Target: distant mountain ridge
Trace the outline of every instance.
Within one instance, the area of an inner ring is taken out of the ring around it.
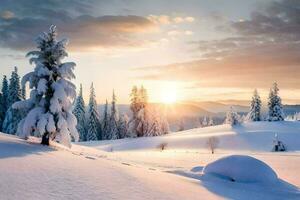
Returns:
[[[204,117],[213,117],[215,124],[222,124],[226,115],[226,113],[232,105],[236,111],[241,114],[246,115],[249,110],[249,106],[241,105],[233,105],[219,102],[209,101],[205,101],[203,102],[184,102],[172,104],[164,104],[154,103],[149,105],[153,108],[156,108],[163,112],[167,117],[171,130],[174,131],[178,130],[179,124],[183,121],[185,129],[188,129],[200,127],[202,121]],[[300,112],[300,105],[284,105],[283,110],[286,115],[291,115]],[[119,104],[118,107],[119,113],[122,114],[126,113],[131,118],[130,104]],[[103,115],[104,105],[99,105],[100,115],[101,116]],[[267,113],[267,108],[265,104],[262,110],[264,118]]]

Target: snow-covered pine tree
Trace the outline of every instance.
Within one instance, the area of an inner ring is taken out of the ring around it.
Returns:
[[[119,138],[124,138],[128,136],[128,127],[129,129],[128,125],[129,119],[127,115],[126,114],[122,114],[119,119],[118,124]]]
[[[201,125],[202,127],[206,127],[208,124],[207,117],[205,116],[202,121]]]
[[[149,110],[147,116],[148,118],[145,122],[147,129],[147,130],[144,135],[145,136],[155,136],[164,135],[169,133],[169,125],[166,119],[165,115],[158,110],[153,108],[150,112]]]
[[[108,102],[106,98],[106,103],[105,103],[103,116],[102,121],[102,128],[103,138],[101,139],[107,140],[105,139],[109,139],[109,123],[110,117],[108,111]]]
[[[239,118],[240,118],[238,114],[237,115],[237,111],[236,113],[231,105],[229,112],[228,110],[225,121],[225,124],[230,124],[231,126],[238,125],[239,123]]]
[[[185,120],[181,119],[179,121],[178,127],[178,131],[184,131],[185,129],[184,125],[184,121]]]
[[[138,91],[138,113],[136,121],[137,121],[137,130],[136,128],[137,137],[142,137],[148,134],[147,132],[150,130],[150,125],[151,127],[150,120],[151,120],[148,105],[148,98],[147,91],[142,85],[141,87]]]
[[[102,139],[101,131],[101,127],[99,115],[97,105],[94,87],[93,86],[93,82],[90,89],[90,95],[88,113],[88,119],[87,123],[88,129],[87,133],[86,140],[89,141],[100,139]]]
[[[277,83],[275,82],[270,90],[269,96],[268,109],[269,109],[268,114],[268,118],[267,116],[268,121],[282,121],[284,120],[284,116],[283,109],[280,96],[279,95],[279,89]]]
[[[137,127],[139,122],[138,121],[138,114],[141,108],[140,107],[140,101],[139,94],[137,86],[133,86],[130,96],[130,102],[131,100],[130,109],[132,113],[132,118],[130,119],[129,126],[129,136],[132,137],[137,137],[138,135],[137,131]]]
[[[162,128],[160,119],[156,112],[154,113],[152,112],[150,120],[152,121],[148,120],[144,122],[147,123],[147,128],[148,128],[146,132],[145,132],[143,136],[148,136],[146,137],[153,136],[157,136],[162,135],[162,131],[161,128]]]
[[[256,89],[255,88],[251,103],[250,108],[250,110],[247,117],[247,120],[252,121],[261,121],[261,100],[259,95]]]
[[[209,117],[208,126],[214,126],[214,122],[212,117]]]
[[[30,63],[35,63],[35,70],[25,75],[22,80],[22,86],[29,82],[30,91],[30,98],[16,103],[12,106],[16,109],[25,109],[27,113],[26,117],[20,122],[18,130],[19,135],[25,138],[32,134],[42,137],[42,144],[49,145],[49,140],[54,140],[66,146],[70,147],[72,137],[76,142],[78,139],[78,133],[76,129],[76,118],[72,113],[72,104],[76,97],[76,86],[70,81],[75,78],[73,71],[76,64],[72,62],[63,63],[61,60],[68,56],[65,47],[67,40],[58,41],[56,27],[51,25],[49,32],[41,34],[36,40],[38,50],[30,52],[26,55],[30,57]]]
[[[19,110],[15,109],[12,108],[12,104],[19,101],[23,99],[21,93],[20,78],[18,74],[18,70],[15,66],[14,70],[11,75],[8,92],[8,109],[5,115],[5,117],[2,128],[3,132],[10,134],[16,134],[19,122],[24,118],[25,114],[25,113]]]
[[[168,124],[167,117],[164,115],[160,115],[160,119],[161,123],[160,121],[161,127],[161,135],[164,135],[169,133],[170,131],[169,122]]]
[[[2,86],[1,93],[2,91],[3,101],[3,106],[4,106],[3,108],[5,112],[8,110],[8,84],[7,77],[5,74],[3,77]]]
[[[116,100],[117,102],[116,96],[114,91],[113,89],[112,101],[111,105],[111,109],[109,123],[109,138],[107,139],[117,139],[121,138],[119,136],[118,124],[119,118],[118,111],[116,105]]]
[[[86,110],[85,103],[83,97],[82,89],[82,85],[80,83],[80,88],[79,93],[76,99],[75,105],[73,110],[73,114],[74,114],[77,120],[77,125],[76,127],[79,134],[79,140],[82,141],[86,141],[86,135],[87,131],[86,124]]]
[[[8,107],[9,107],[14,103],[21,100],[22,98],[21,87],[20,82],[20,78],[18,74],[18,70],[17,67],[14,67],[14,71],[12,72],[9,85],[8,94]]]

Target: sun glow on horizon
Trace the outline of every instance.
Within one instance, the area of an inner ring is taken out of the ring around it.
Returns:
[[[178,101],[178,94],[177,96],[178,90],[176,84],[172,83],[168,83],[170,84],[166,84],[161,88],[160,99],[161,102],[167,104],[172,104]]]

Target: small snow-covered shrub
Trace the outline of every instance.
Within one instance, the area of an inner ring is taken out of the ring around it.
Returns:
[[[227,124],[231,124],[229,125],[234,126],[240,124],[240,117],[237,113],[233,108],[234,107],[230,107],[230,110],[227,112],[225,122],[223,123]]]
[[[219,139],[217,137],[211,136],[213,137],[209,137],[207,142],[207,146],[210,150],[213,155],[215,151],[215,150],[217,147],[219,143]]]
[[[165,142],[160,144],[156,147],[162,151],[166,149],[167,145],[167,142],[166,144]]]
[[[286,148],[282,141],[281,142],[278,138],[278,136],[279,135],[275,134],[275,139],[273,141],[273,147],[272,151],[277,152],[282,151],[286,151]]]
[[[270,183],[274,182],[278,180],[277,175],[272,168],[265,163],[255,158],[249,156],[241,155],[233,155],[231,156],[227,156],[219,159],[207,165],[203,170],[203,174],[207,176],[208,175],[229,180],[234,182],[255,183]]]

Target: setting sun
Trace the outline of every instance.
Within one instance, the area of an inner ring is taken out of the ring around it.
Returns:
[[[162,88],[161,93],[161,102],[166,104],[170,104],[174,103],[178,100],[177,93],[177,89],[175,84],[167,84]]]

